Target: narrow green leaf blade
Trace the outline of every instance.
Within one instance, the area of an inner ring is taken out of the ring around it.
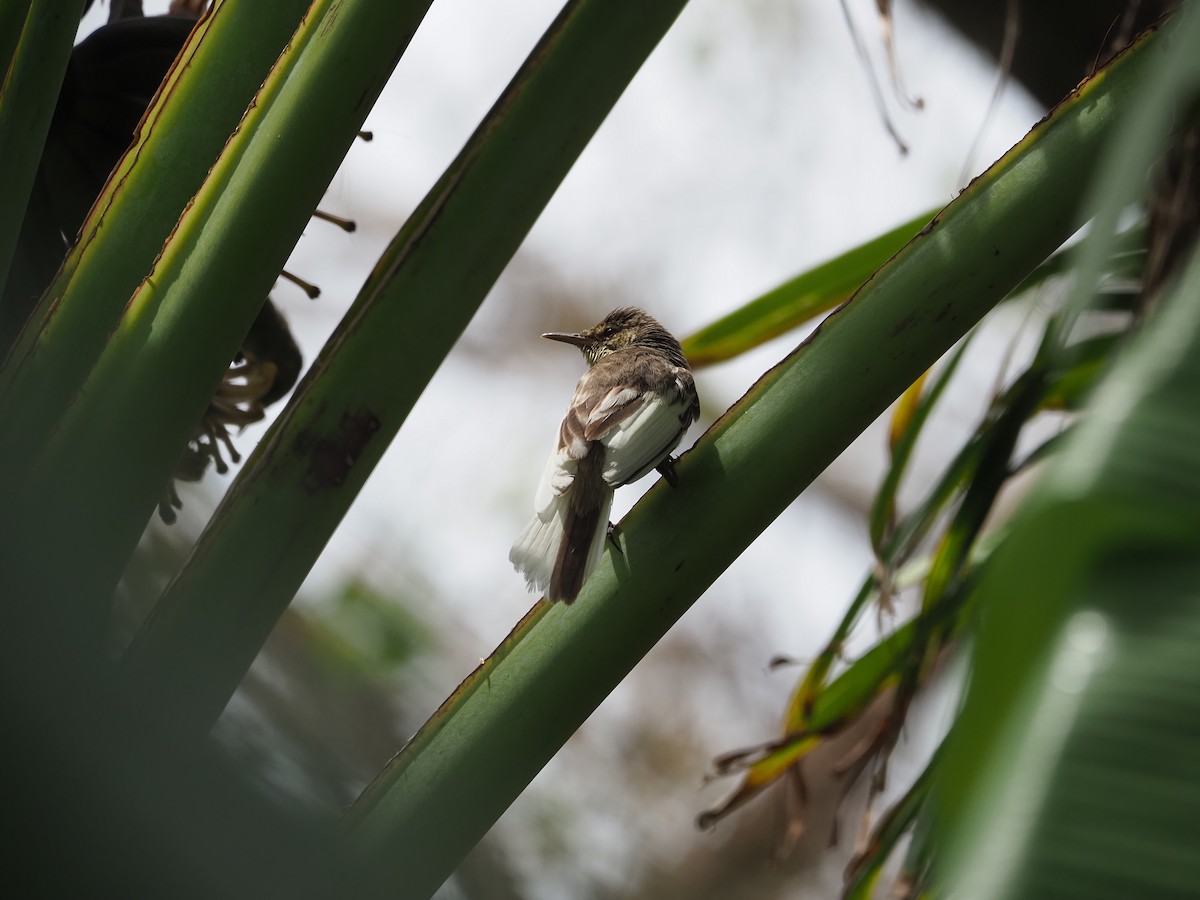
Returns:
[[[843,302],[883,264],[925,226],[929,224],[937,210],[931,210],[872,240],[788,281],[683,340],[684,351],[693,366],[699,367],[727,360],[786,332]]]
[[[878,557],[883,558],[885,537],[892,524],[895,511],[895,500],[899,485],[924,424],[952,377],[975,332],[971,331],[944,364],[931,387],[923,393],[900,438],[892,450],[889,468],[873,502],[869,517],[869,526],[872,545]]]
[[[870,900],[875,894],[874,889],[884,865],[903,836],[912,829],[919,815],[925,808],[940,756],[940,747],[908,791],[885,814],[873,831],[865,848],[855,856],[847,868],[843,900]]]
[[[22,25],[17,20],[20,6],[5,4],[0,24],[18,27],[20,35],[11,51],[11,59],[0,56],[6,66],[0,73],[0,165],[4,186],[4,201],[0,205],[0,288],[5,283],[22,221],[83,7],[83,0],[33,0]],[[11,43],[9,33],[0,38],[0,52]]]

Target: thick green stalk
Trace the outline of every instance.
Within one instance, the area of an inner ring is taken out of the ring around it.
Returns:
[[[0,288],[5,283],[25,210],[28,201],[83,7],[83,0],[33,0],[14,47],[10,33],[0,36],[0,57],[7,65],[0,88],[0,165],[4,186],[4,199],[0,206]],[[11,28],[19,18],[19,4],[5,3],[0,16],[0,25]]]
[[[129,302],[102,355],[18,493],[18,502],[0,514],[23,523],[25,541],[0,553],[15,593],[25,603],[51,604],[67,610],[80,603],[102,609],[173,468],[292,248],[429,5],[423,0],[400,5],[372,0],[320,0],[309,12],[158,257],[152,270]]]
[[[607,553],[573,607],[537,605],[494,654],[469,677],[354,805],[347,820],[347,839],[380,884],[403,896],[428,896],[586,717],[744,548],[903,390],[1086,219],[1081,203],[1101,147],[1138,97],[1137,90],[1162,42],[1151,35],[1086,84],[940,214],[793,354],[765,376],[678,464],[679,486],[655,485],[621,525],[621,555]]]
[[[288,407],[244,467],[185,568],[163,597],[128,653],[129,675],[155,709],[178,718],[180,727],[203,733],[215,720],[372,469],[453,344],[574,161],[682,7],[685,0],[571,0],[457,158],[393,241]]]
[[[184,207],[195,194],[311,0],[274,0],[270,3],[223,1],[193,31],[147,112],[143,125],[79,231],[81,235],[0,370],[0,413],[6,426],[0,432],[0,504],[8,493],[18,489],[102,350],[123,310],[175,226]]]

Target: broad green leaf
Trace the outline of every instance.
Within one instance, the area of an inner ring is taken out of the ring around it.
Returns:
[[[1200,881],[1200,847],[1196,842],[1195,811],[1200,795],[1200,670],[1195,663],[1200,638],[1200,543],[1157,546],[1148,538],[1109,545],[1067,584],[1064,601],[1074,609],[1055,631],[1045,659],[1035,662],[1034,676],[997,739],[992,763],[978,771],[978,793],[987,807],[971,811],[969,842],[953,880],[961,896],[1041,898],[1064,896],[1108,898],[1189,896]],[[1082,506],[1057,523],[1076,528],[1095,513]]]

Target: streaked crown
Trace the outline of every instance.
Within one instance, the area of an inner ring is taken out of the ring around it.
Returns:
[[[549,333],[542,336],[573,344],[579,347],[591,366],[600,359],[616,351],[631,347],[643,347],[665,353],[676,365],[687,366],[680,344],[657,320],[642,310],[631,307],[622,307],[613,310],[596,326],[576,334]]]

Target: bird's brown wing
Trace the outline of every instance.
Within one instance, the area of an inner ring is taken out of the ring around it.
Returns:
[[[640,385],[625,383],[612,377],[615,373],[602,366],[602,361],[581,377],[568,410],[560,427],[559,450],[565,450],[572,459],[580,459],[587,455],[591,442],[603,439],[611,430],[637,412],[645,402],[645,390]]]
[[[570,407],[560,429],[559,451],[576,460],[584,458],[598,442],[605,450],[604,481],[613,488],[641,478],[673,449],[696,416],[695,393],[689,370],[674,365],[657,353],[636,349],[614,353],[598,361],[579,381]]]

